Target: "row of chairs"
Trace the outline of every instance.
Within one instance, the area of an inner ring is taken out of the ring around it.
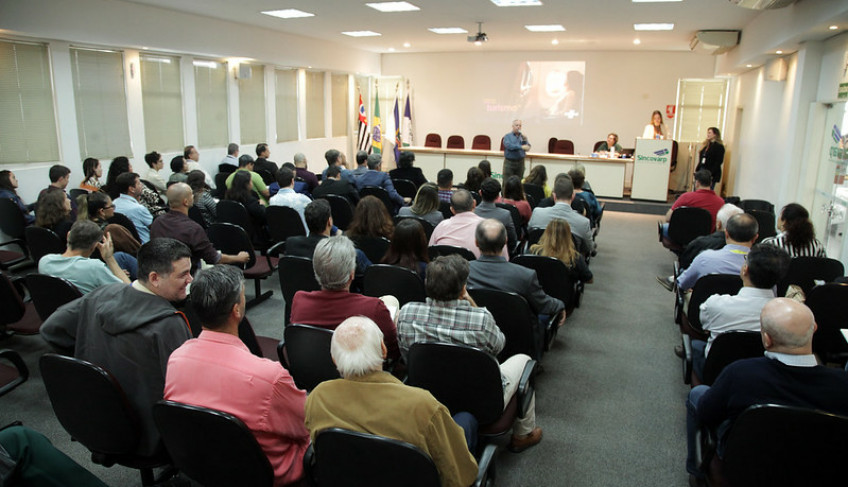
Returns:
[[[548,153],[573,155],[575,152],[573,141],[568,139],[558,139],[552,136],[548,141],[547,149]],[[492,150],[491,139],[488,135],[477,135],[472,138],[471,150],[483,150],[488,151]],[[459,135],[452,135],[447,138],[445,148],[448,149],[466,149],[464,137]],[[424,147],[437,148],[442,148],[442,136],[436,133],[428,133],[425,138],[425,142]],[[596,142],[593,146],[592,152],[597,152],[598,148],[606,141],[602,140]],[[500,143],[499,151],[504,151],[503,137]],[[632,154],[633,149],[624,149],[625,152]]]

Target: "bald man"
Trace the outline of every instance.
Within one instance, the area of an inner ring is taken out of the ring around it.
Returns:
[[[690,485],[703,485],[703,473],[697,469],[695,454],[695,433],[700,424],[715,429],[727,422],[731,422],[750,406],[758,404],[776,404],[820,410],[848,416],[848,376],[843,369],[828,368],[818,365],[812,350],[812,339],[816,328],[813,313],[804,305],[788,298],[775,298],[763,307],[760,317],[762,342],[766,351],[764,357],[739,360],[726,367],[711,387],[702,385],[691,389],[688,400],[687,429],[688,449],[687,470],[690,474]]]
[[[151,238],[167,237],[175,239],[187,245],[191,251],[192,271],[196,270],[201,259],[211,265],[218,264],[245,263],[249,261],[249,254],[243,251],[235,255],[223,254],[214,248],[203,228],[188,216],[188,212],[194,201],[191,187],[184,183],[177,183],[170,186],[167,191],[167,195],[170,211],[155,219],[150,227]]]

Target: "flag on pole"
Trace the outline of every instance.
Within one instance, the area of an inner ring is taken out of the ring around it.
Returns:
[[[361,93],[359,94],[359,110],[358,115],[359,119],[358,142],[358,149],[370,153],[371,147],[371,138],[368,126],[367,119]]]
[[[382,153],[381,123],[379,105],[379,89],[375,89],[375,100],[373,120],[372,149],[373,153],[380,154]]]
[[[411,107],[409,90],[407,86],[407,93],[402,124],[401,138],[403,147],[406,147],[414,145],[412,129]]]
[[[395,131],[394,142],[394,150],[395,160],[396,166],[399,159],[400,154],[401,136],[400,126],[399,107],[399,96],[396,90],[396,97],[393,111]]]

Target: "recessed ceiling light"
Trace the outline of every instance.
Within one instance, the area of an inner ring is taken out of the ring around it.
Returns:
[[[558,39],[554,39],[551,41],[552,45],[558,45],[559,43]]]
[[[783,54],[783,51],[782,50],[778,50],[777,49],[776,54],[781,55],[779,54]]]
[[[683,0],[632,0],[633,3],[652,3],[671,2],[679,2]]]
[[[197,67],[205,67],[211,69],[217,69],[218,67],[218,63],[213,61],[194,60],[193,65]]]
[[[405,42],[403,45],[403,47],[407,48],[411,47],[411,44],[409,42]]]
[[[417,11],[421,9],[414,5],[404,1],[401,2],[390,2],[370,3],[366,3],[366,6],[370,7],[377,10],[385,13],[390,12],[396,12]]]
[[[395,52],[395,48],[393,47],[391,47],[387,49],[389,50],[387,51],[391,52]]]
[[[465,29],[457,27],[444,27],[442,28],[429,28],[428,30],[434,33],[439,34],[464,34],[469,32]]]
[[[267,15],[285,19],[296,18],[312,17],[314,14],[302,11],[295,9],[285,9],[281,10],[263,11],[260,13]]]
[[[831,25],[830,27],[829,25],[829,30],[837,30],[838,28],[838,26],[836,25]]]
[[[541,6],[542,2],[539,0],[491,0],[493,4],[499,7],[527,6]]]
[[[637,38],[633,40],[633,44],[636,45],[642,44],[641,43],[640,39]]]
[[[377,36],[381,36],[381,34],[376,32],[370,31],[346,31],[341,34],[353,37],[362,37]]]
[[[525,29],[532,32],[562,32],[566,31],[565,27],[560,24],[552,24],[548,25],[525,25]]]
[[[675,24],[671,23],[640,23],[636,24],[633,24],[634,30],[639,31],[668,31],[673,30]]]
[[[483,42],[478,40],[474,42],[475,46],[482,46]]]
[[[751,64],[747,64],[746,66],[747,68],[751,68],[754,66]]]

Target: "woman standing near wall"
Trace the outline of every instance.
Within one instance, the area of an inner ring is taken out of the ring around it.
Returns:
[[[715,127],[709,127],[707,131],[707,138],[702,144],[699,154],[699,162],[695,171],[706,169],[710,171],[712,176],[712,180],[711,189],[714,189],[716,184],[721,180],[722,172],[722,166],[725,153],[725,148],[721,139],[721,135],[719,129]]]

